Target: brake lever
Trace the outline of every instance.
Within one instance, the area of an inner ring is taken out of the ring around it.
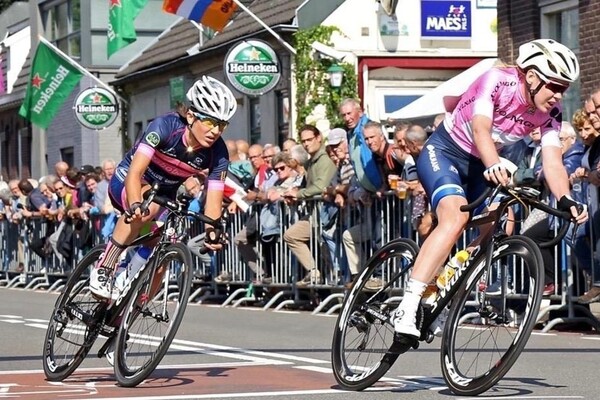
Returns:
[[[582,224],[574,223],[573,222],[573,227],[570,229],[572,229],[570,243],[571,241],[571,247],[573,248],[575,247],[576,237],[577,232],[579,228]]]

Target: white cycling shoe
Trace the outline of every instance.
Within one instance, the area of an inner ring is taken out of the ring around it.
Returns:
[[[101,268],[92,268],[90,273],[89,284],[90,291],[97,297],[108,300],[112,298],[111,286],[112,275],[111,271],[107,268],[99,267]]]
[[[394,329],[396,333],[412,337],[418,339],[421,335],[420,331],[416,325],[416,313],[414,312],[412,313],[404,310],[401,304],[395,312],[393,318]]]

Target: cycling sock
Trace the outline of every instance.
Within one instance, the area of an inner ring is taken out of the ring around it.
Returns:
[[[106,249],[103,254],[98,263],[98,268],[105,268],[113,270],[119,257],[122,252],[127,246],[121,244],[117,242],[111,237]]]
[[[422,282],[412,278],[410,278],[407,285],[401,305],[404,310],[410,310],[416,313],[419,303],[427,285],[427,283]]]

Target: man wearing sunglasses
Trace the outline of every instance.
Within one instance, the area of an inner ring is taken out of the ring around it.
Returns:
[[[113,234],[101,259],[90,275],[90,290],[99,298],[110,298],[113,274],[121,251],[137,236],[143,224],[152,220],[161,208],[156,204],[150,204],[146,210],[142,208],[142,195],[154,183],[160,184],[159,195],[174,199],[178,188],[186,179],[208,169],[206,188],[206,203],[204,214],[216,220],[221,216],[224,184],[229,161],[227,148],[221,136],[235,112],[237,105],[234,95],[225,84],[209,76],[203,76],[187,91],[188,108],[157,117],[148,126],[145,131],[117,167],[109,185],[109,196],[114,207],[122,213],[116,224]],[[221,249],[220,236],[210,232],[211,228],[207,228],[205,246],[212,251]]]
[[[559,136],[562,118],[561,100],[565,91],[579,76],[579,65],[575,54],[562,44],[550,39],[539,39],[520,45],[516,66],[495,66],[474,81],[453,107],[448,107],[445,119],[428,140],[417,162],[417,173],[439,222],[424,242],[416,259],[404,296],[391,321],[399,335],[414,338],[421,334],[416,325],[416,314],[421,297],[426,287],[446,260],[465,227],[470,213],[460,211],[460,207],[477,198],[486,188],[487,181],[494,185],[506,185],[510,182],[506,166],[500,162],[498,151],[506,145],[522,140],[538,126],[541,131],[541,147],[543,171],[550,190],[558,201],[558,208],[570,211],[578,223],[586,221],[588,216],[585,205],[576,202],[570,195],[569,180],[563,164]]]

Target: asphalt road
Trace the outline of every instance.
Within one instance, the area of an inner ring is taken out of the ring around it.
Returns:
[[[64,383],[52,383],[45,381],[42,371],[41,351],[48,317],[57,295],[49,293],[0,288],[0,398],[46,399],[57,398],[77,399],[122,398],[167,399],[226,399],[230,398],[259,399],[267,398],[290,399],[394,399],[407,396],[411,399],[436,399],[455,396],[448,391],[441,377],[438,341],[401,356],[382,382],[363,392],[346,392],[339,390],[330,369],[329,354],[334,317],[315,316],[305,312],[276,312],[245,308],[225,308],[202,305],[189,305],[183,324],[170,351],[154,374],[135,389],[116,387],[112,370],[104,360],[90,355],[76,372]],[[519,361],[497,386],[480,397],[487,398],[516,399],[597,399],[600,391],[600,335],[575,333],[534,334]]]

